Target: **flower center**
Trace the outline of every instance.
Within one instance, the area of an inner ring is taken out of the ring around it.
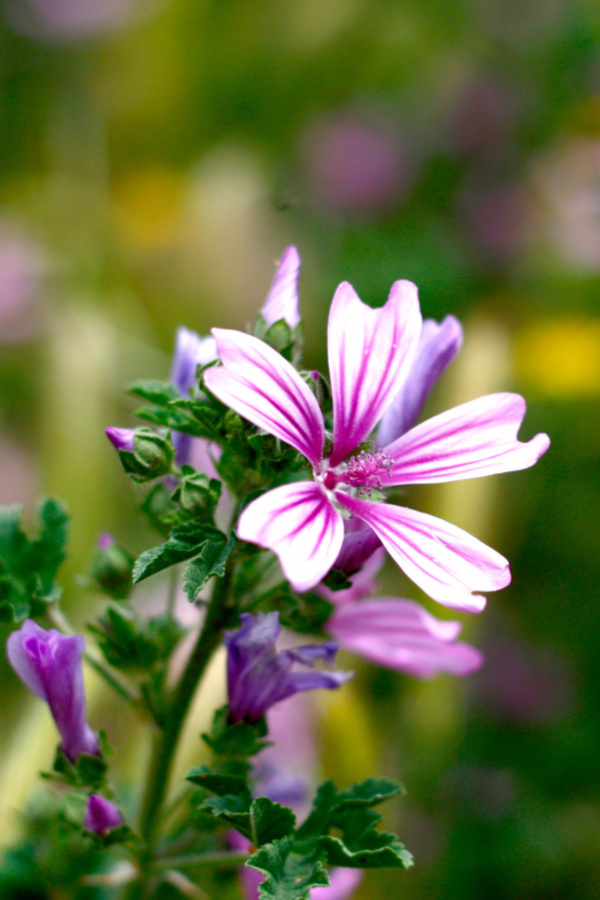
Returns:
[[[351,458],[345,463],[334,469],[325,469],[319,479],[327,491],[332,491],[337,488],[352,487],[361,488],[369,493],[373,489],[377,490],[382,488],[382,476],[389,473],[393,464],[391,457],[382,450],[368,452],[364,450],[357,455]]]

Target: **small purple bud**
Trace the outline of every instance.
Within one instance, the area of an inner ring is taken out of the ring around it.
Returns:
[[[109,427],[104,430],[107,436],[117,451],[124,450],[132,452],[134,449],[134,443],[135,431],[132,429],[128,429],[113,427]]]
[[[320,377],[320,373],[316,370],[312,370],[310,374],[314,381],[318,381]]]
[[[259,721],[271,706],[298,692],[318,688],[335,689],[352,677],[352,673],[339,671],[327,672],[312,669],[315,659],[333,660],[337,647],[331,642],[276,652],[275,643],[281,630],[277,612],[256,615],[241,613],[242,626],[238,630],[225,633],[225,641],[227,648],[227,674],[230,717],[233,722],[245,721],[252,723]],[[292,666],[296,662],[308,667],[312,671],[304,672],[292,672]]]
[[[291,329],[296,328],[300,322],[298,291],[298,282],[300,266],[300,259],[297,249],[293,246],[289,246],[284,252],[279,263],[269,292],[260,312],[268,328],[280,319],[285,321]]]
[[[99,795],[92,794],[88,800],[85,818],[85,827],[87,831],[103,836],[106,836],[109,832],[123,824],[122,818],[116,805]]]
[[[81,635],[67,636],[53,629],[47,631],[30,620],[26,620],[21,629],[10,635],[7,642],[7,655],[12,668],[28,688],[39,697],[47,702],[61,736],[61,748],[73,762],[82,754],[99,755],[99,740],[87,723],[82,661],[85,642]]]
[[[103,532],[99,535],[97,543],[97,547],[99,551],[106,551],[115,544],[115,540],[108,532]]]

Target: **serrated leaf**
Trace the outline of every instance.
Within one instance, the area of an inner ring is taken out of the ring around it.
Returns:
[[[202,547],[200,555],[189,564],[184,571],[183,575],[184,589],[189,601],[193,601],[212,576],[224,576],[227,560],[235,545],[235,537],[225,541],[214,541],[208,540]]]
[[[395,835],[373,830],[366,832],[359,846],[352,849],[347,846],[342,839],[331,835],[326,835],[321,838],[319,843],[327,855],[327,860],[330,865],[364,869],[386,867],[408,869],[413,863],[412,854],[399,842]]]
[[[293,852],[293,839],[290,835],[262,846],[245,864],[261,873],[267,877],[259,887],[259,896],[271,900],[310,900],[310,892],[312,888],[328,886],[329,882],[327,871],[319,859],[312,856],[306,857]]]
[[[214,816],[231,825],[239,832],[250,840],[252,840],[252,832],[250,815],[249,810],[249,801],[238,795],[225,795],[207,798],[200,807],[200,812],[209,812]]]
[[[348,790],[338,791],[334,807],[336,811],[349,807],[364,806],[368,807],[376,805],[404,791],[403,786],[397,782],[383,778],[369,778],[362,782],[354,785]]]
[[[264,796],[255,799],[252,803],[250,810],[253,843],[258,847],[292,834],[295,828],[296,818],[292,810],[287,807],[275,802]]]
[[[227,538],[217,529],[201,522],[193,521],[174,526],[170,536],[166,542],[159,546],[146,551],[137,559],[133,569],[132,580],[136,584],[152,575],[180,562],[185,561],[199,554],[204,544],[208,541],[227,543]]]
[[[251,801],[251,795],[246,775],[228,773],[228,772],[213,771],[204,766],[191,769],[186,776],[187,780],[217,795],[234,795],[239,796],[246,801],[249,807]]]

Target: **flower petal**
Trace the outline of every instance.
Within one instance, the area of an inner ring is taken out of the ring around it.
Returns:
[[[325,625],[325,630],[334,637],[343,648],[357,653],[380,665],[393,669],[406,672],[417,677],[428,678],[442,671],[457,675],[466,675],[480,667],[483,662],[483,655],[469,644],[453,643],[461,628],[458,622],[440,621],[432,616],[419,604],[413,601],[388,598],[379,598],[371,601],[348,603],[336,609]]]
[[[379,425],[377,433],[377,447],[384,447],[396,440],[414,426],[433,387],[444,371],[460,350],[463,336],[462,326],[454,316],[449,315],[439,324],[432,319],[424,320],[422,329],[417,354],[404,384],[385,413]]]
[[[215,339],[210,336],[202,337],[196,333],[180,325],[177,331],[174,355],[170,379],[182,396],[187,397],[190,390],[196,383],[196,370],[199,365],[206,365],[217,358]]]
[[[282,319],[293,329],[299,324],[300,320],[298,294],[297,288],[300,265],[300,259],[297,249],[293,246],[289,246],[284,252],[278,265],[269,293],[261,310],[261,314],[268,326]]]
[[[393,462],[388,473],[383,475],[382,483],[389,486],[410,483],[439,483],[523,469],[532,466],[547,450],[550,442],[548,436],[541,433],[525,443],[518,441],[517,434],[525,413],[525,401],[519,394],[499,393],[478,398],[432,418],[413,429],[384,449]]]
[[[238,331],[222,329],[213,329],[222,366],[208,370],[204,378],[205,384],[216,397],[249,421],[292,446],[307,457],[315,467],[321,459],[324,437],[324,422],[317,400],[293,366],[263,341]]]
[[[310,482],[298,482],[281,486],[268,492],[249,504],[240,516],[237,532],[239,538],[273,550],[278,556],[285,575],[297,591],[305,591],[315,586],[326,574],[333,565],[340,550],[344,534],[343,519],[330,502],[322,488],[318,484]]]
[[[333,451],[329,462],[333,467],[346,458],[371,432],[391,402],[408,372],[416,351],[421,330],[421,319],[417,289],[410,281],[398,281],[392,286],[388,300],[382,308],[373,309],[362,302],[350,284],[342,283],[336,291],[330,310],[328,328],[328,355],[334,413]]]
[[[464,531],[435,517],[409,509],[382,503],[362,500],[336,492],[336,499],[355,516],[361,519],[375,531],[390,554],[411,580],[436,601],[453,608],[471,612],[480,612],[485,606],[485,598],[472,592],[497,590],[507,585],[511,579],[508,561],[498,553]]]

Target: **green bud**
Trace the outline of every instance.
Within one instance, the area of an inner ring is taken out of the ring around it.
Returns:
[[[98,549],[92,562],[92,576],[94,580],[103,591],[111,597],[118,600],[123,600],[127,598],[132,588],[132,573],[134,558],[122,547],[118,544],[107,534],[102,534],[98,542]]]
[[[120,450],[119,454],[123,467],[133,480],[140,483],[166,475],[171,471],[174,455],[174,447],[169,439],[147,429],[142,428],[135,431],[133,451],[125,450]]]
[[[221,493],[221,482],[217,479],[210,479],[203,473],[199,473],[186,466],[183,469],[183,476],[172,498],[180,503],[183,509],[199,518],[211,518],[218,503]]]

